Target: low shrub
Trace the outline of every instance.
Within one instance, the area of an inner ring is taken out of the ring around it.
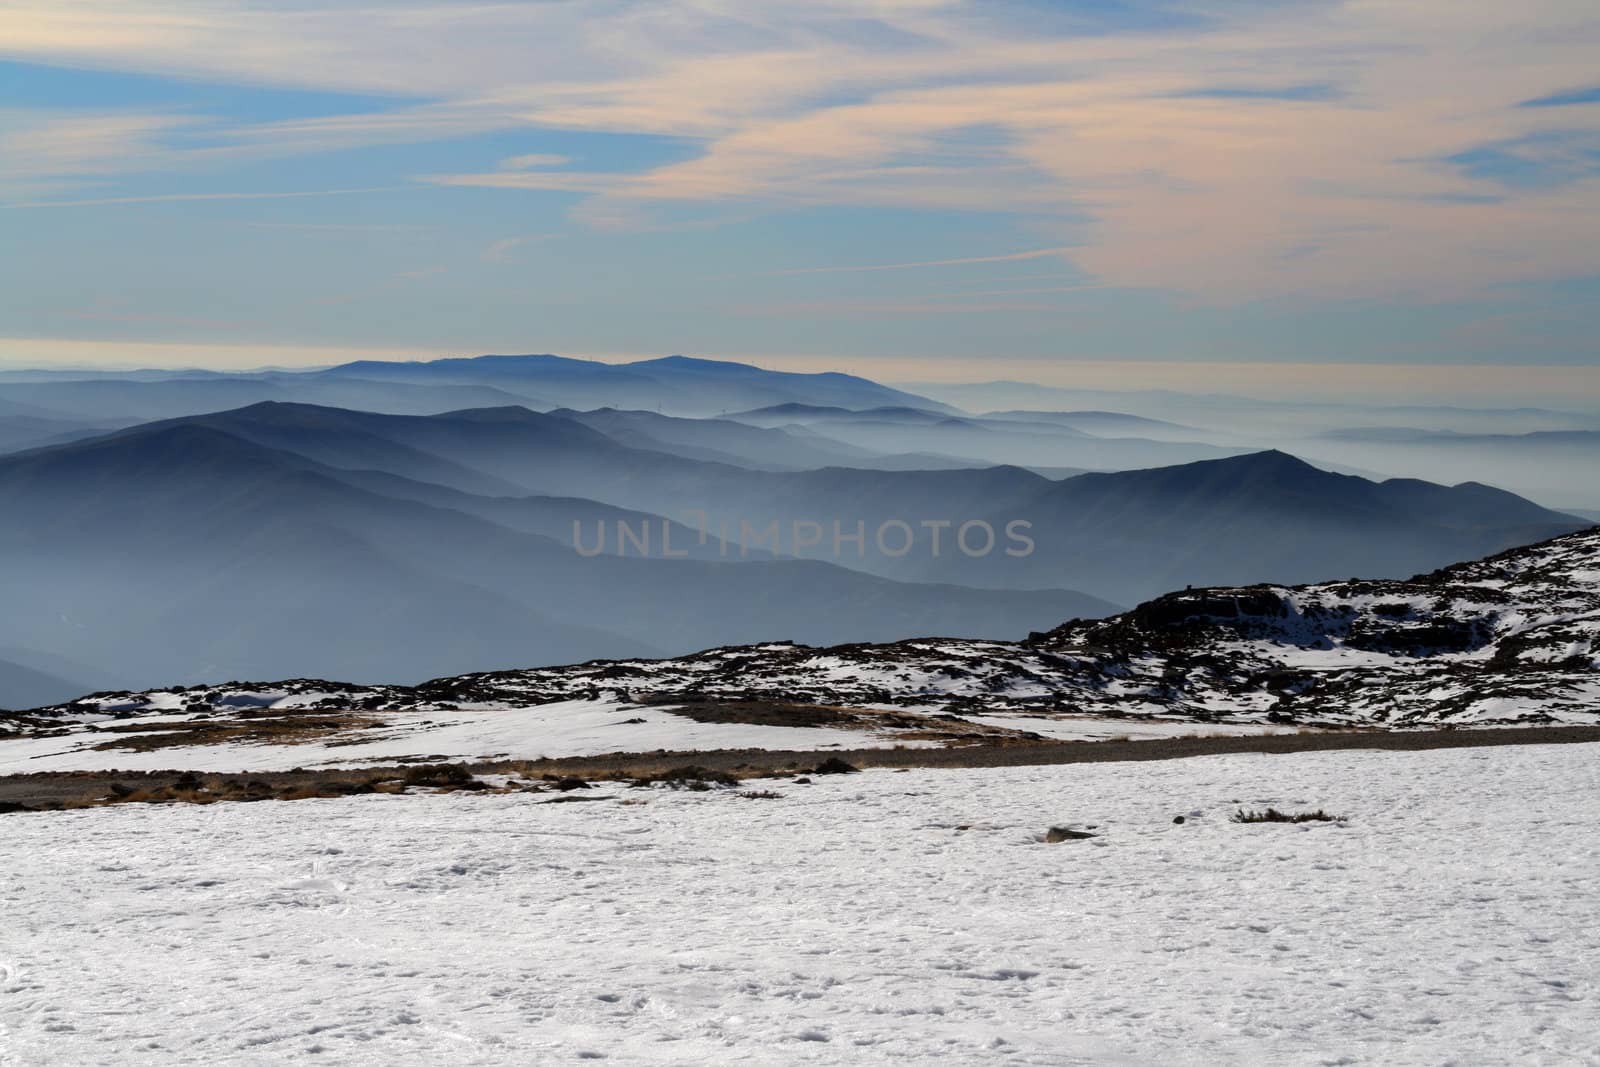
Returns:
[[[1269,807],[1262,811],[1238,809],[1230,819],[1236,823],[1288,823],[1293,824],[1309,822],[1334,822],[1345,821],[1347,817],[1342,815],[1332,815],[1320,809],[1313,811],[1293,813],[1281,812],[1276,809]]]
[[[691,765],[671,769],[655,775],[636,776],[631,784],[635,787],[647,787],[659,784],[674,789],[686,789],[692,791],[707,791],[716,786],[735,787],[739,781],[737,777],[729,773]]]
[[[466,767],[458,764],[429,764],[412,767],[407,770],[404,777],[405,783],[409,785],[443,788],[470,788],[469,783],[476,781]]]

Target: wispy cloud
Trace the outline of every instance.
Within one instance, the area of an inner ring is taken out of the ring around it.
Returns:
[[[1559,92],[1523,101],[1517,106],[1524,108],[1564,107],[1591,104],[1600,104],[1600,86]]]
[[[94,308],[65,312],[63,317],[76,320],[179,327],[230,330],[263,326],[262,322],[247,320],[225,320],[196,316],[150,314]]]
[[[1216,86],[1183,90],[1168,95],[1175,98],[1248,101],[1252,100],[1290,102],[1329,102],[1343,98],[1345,94],[1337,87],[1328,83],[1290,85],[1278,87],[1264,86]]]
[[[8,107],[0,103],[0,200],[24,198],[32,199],[81,189],[109,176],[159,168],[154,160],[163,154],[166,138],[197,123],[193,117],[125,111],[104,114]]]
[[[892,299],[844,299],[776,302],[740,305],[733,310],[738,314],[802,317],[817,315],[915,316],[929,314],[1055,313],[1071,310],[1071,304],[1038,300],[1003,300],[995,298],[1057,296],[1105,290],[1106,286],[1098,284],[974,290],[920,294]]]
[[[918,300],[830,300],[742,305],[732,309],[736,314],[803,318],[828,317],[918,317],[930,315],[1010,314],[1038,314],[1059,313],[1069,310],[1061,305],[1037,301],[945,301],[933,302]]]
[[[1485,144],[1446,157],[1442,161],[1458,168],[1469,177],[1513,190],[1536,190],[1553,189],[1600,177],[1600,132],[1550,131],[1512,140]]]
[[[416,233],[430,228],[421,224],[403,223],[318,223],[296,222],[250,221],[241,224],[252,229],[295,231],[313,233],[343,234],[350,233]]]
[[[504,170],[525,170],[538,168],[563,166],[571,161],[569,157],[557,154],[540,154],[536,153],[514,156],[501,160],[498,166]]]
[[[514,262],[514,258],[511,253],[516,249],[531,243],[543,242],[559,235],[554,233],[542,233],[529,235],[515,236],[496,240],[486,247],[480,255],[485,262],[504,263]]]
[[[0,157],[5,159],[6,176],[104,173],[126,167],[128,158],[142,155],[165,134],[192,124],[193,118],[160,114],[78,114],[10,108],[0,110]]]
[[[1070,250],[1065,247],[1051,247],[997,255],[964,257],[869,265],[842,265],[796,268],[768,272],[772,276],[891,271],[1024,261],[1060,255]]]
[[[375,187],[304,191],[252,192],[224,192],[169,194],[65,200],[48,200],[11,203],[0,206],[12,208],[60,208],[121,205],[168,202],[289,199],[364,194],[405,190],[408,186],[382,186]]]
[[[685,205],[739,205],[739,210],[864,205],[1012,215],[1054,253],[1109,285],[1171,289],[1207,300],[1461,295],[1488,284],[1600,272],[1600,214],[1592,210],[1599,176],[1569,165],[1558,182],[1505,180],[1528,149],[1494,149],[1517,159],[1468,155],[1487,146],[1524,146],[1555,131],[1600,132],[1596,92],[1591,86],[1600,33],[1589,0],[1526,0],[1516,5],[1420,0],[1414,3],[1212,4],[1190,19],[1133,4],[1042,19],[1032,5],[989,5],[980,0],[618,0],[610,4],[330,5],[291,10],[232,0],[178,6],[167,0],[13,0],[0,9],[0,42],[16,58],[257,83],[406,95],[388,111],[230,127],[174,156],[160,148],[180,127],[62,129],[26,152],[41,170],[116,167],[118,138],[145,164],[426,141],[504,130],[648,135],[688,146],[688,158],[557,171],[570,161],[539,151],[421,179],[435,185],[580,194],[578,220],[620,226]],[[29,207],[137,203],[160,198],[34,199]],[[916,269],[919,263],[796,268],[794,274]],[[990,134],[980,145],[963,142],[974,129]]]

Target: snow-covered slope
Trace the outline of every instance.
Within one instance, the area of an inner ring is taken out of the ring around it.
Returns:
[[[1074,621],[1020,643],[935,639],[820,649],[786,643],[724,648],[672,660],[602,661],[572,666],[468,675],[415,686],[351,686],[311,681],[95,695],[13,720],[20,732],[152,715],[225,720],[290,712],[363,714],[478,713],[571,701],[604,701],[618,708],[744,703],[785,708],[812,706],[961,717],[965,742],[987,729],[1026,730],[1049,736],[1052,718],[1083,716],[1210,723],[1399,726],[1592,723],[1600,718],[1600,527],[1403,581],[1347,581],[1295,587],[1260,586],[1175,592],[1108,620]]]

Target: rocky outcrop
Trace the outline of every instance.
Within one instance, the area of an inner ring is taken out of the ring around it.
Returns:
[[[95,695],[14,719],[23,730],[56,723],[231,706],[390,709],[493,708],[614,695],[654,702],[771,700],[825,707],[884,705],[929,709],[957,716],[987,713],[1065,714],[1386,727],[1600,722],[1600,527],[1402,581],[1349,581],[1306,585],[1187,590],[1162,597],[1110,619],[1074,621],[1019,643],[951,639],[815,648],[783,642],[715,649],[678,659],[617,661],[468,675],[407,687],[361,687],[314,681]]]

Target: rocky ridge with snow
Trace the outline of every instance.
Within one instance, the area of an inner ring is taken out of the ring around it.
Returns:
[[[611,700],[642,705],[750,701],[796,706],[904,708],[949,715],[1092,716],[1111,718],[1392,728],[1600,722],[1600,527],[1401,581],[1355,580],[1308,585],[1194,589],[1170,594],[1109,619],[1074,621],[1016,643],[941,638],[819,649],[784,642],[718,649],[670,660],[601,661],[569,666],[464,675],[411,687],[346,685],[309,680],[95,695],[11,718],[14,732],[149,715],[223,715],[287,709],[416,712],[520,708],[571,700]]]

